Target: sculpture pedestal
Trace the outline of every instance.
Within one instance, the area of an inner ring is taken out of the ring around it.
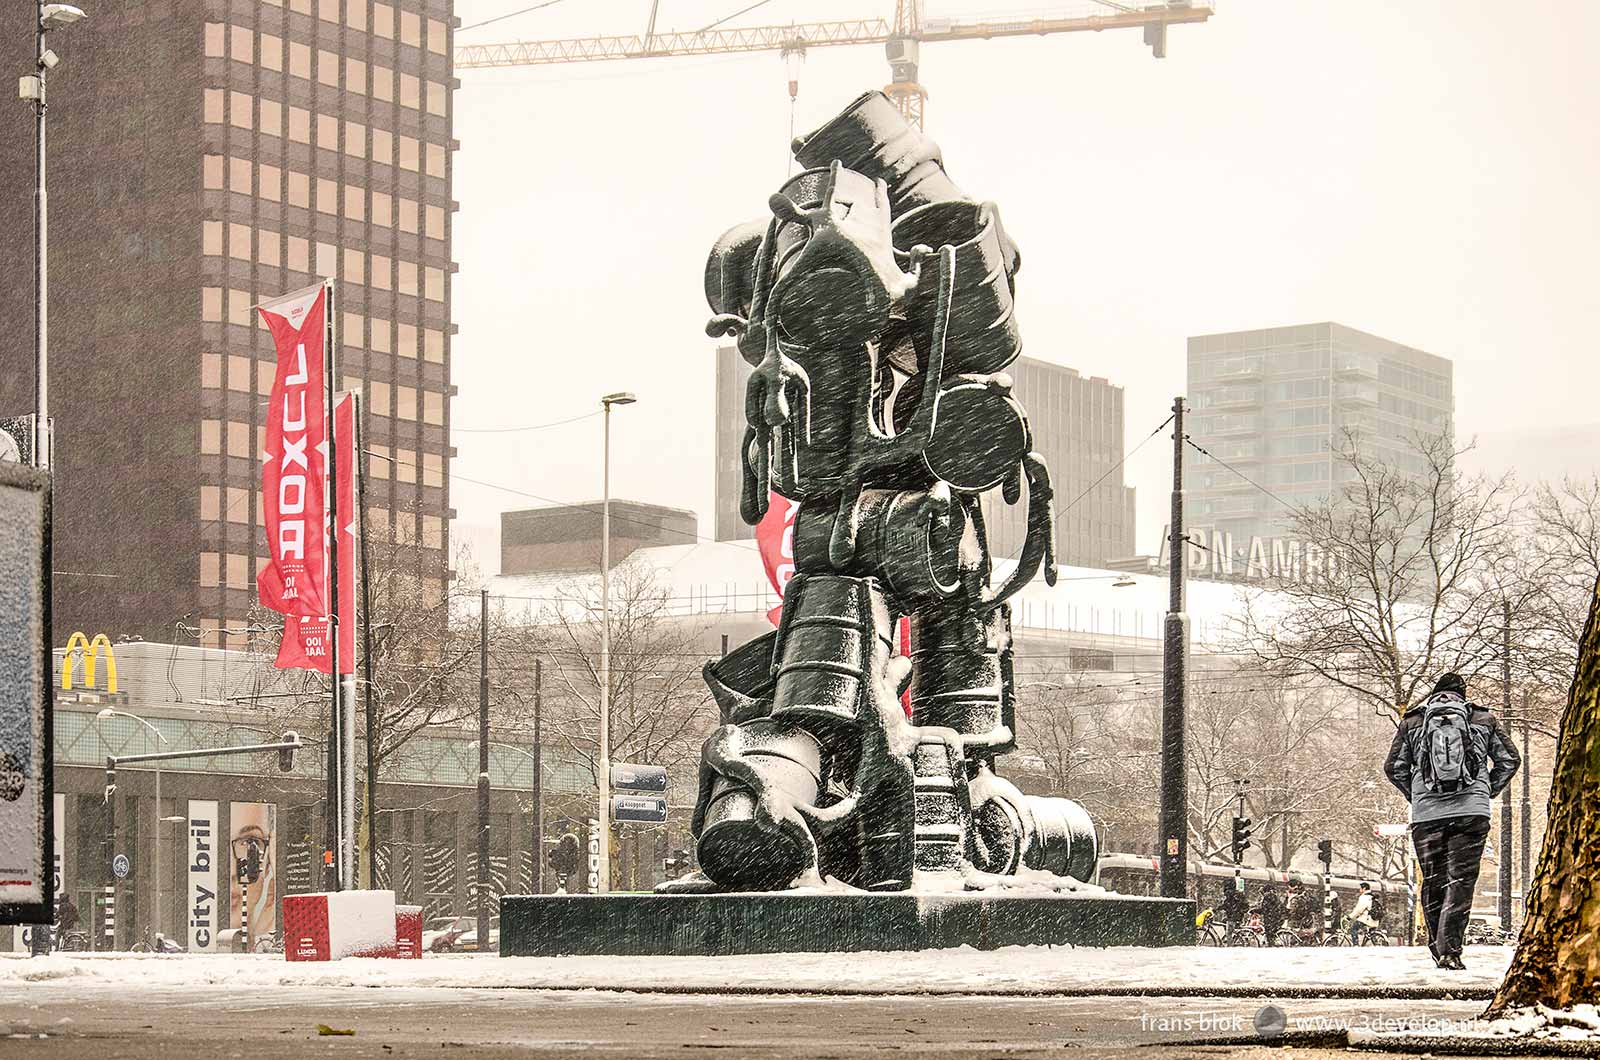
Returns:
[[[1150,946],[1193,945],[1195,904],[1191,899],[991,893],[797,893],[777,892],[704,895],[506,895],[500,900],[501,956],[620,955],[714,956],[744,953],[902,951],[970,946],[979,950],[1021,945]]]

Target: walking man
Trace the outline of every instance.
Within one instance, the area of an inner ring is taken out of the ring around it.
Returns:
[[[1464,678],[1448,672],[1439,678],[1431,695],[1408,710],[1399,724],[1385,764],[1385,774],[1409,802],[1412,840],[1423,879],[1422,900],[1431,953],[1440,968],[1463,969],[1461,954],[1481,857],[1490,828],[1491,801],[1508,785],[1522,761],[1501,723],[1487,710],[1468,700]]]

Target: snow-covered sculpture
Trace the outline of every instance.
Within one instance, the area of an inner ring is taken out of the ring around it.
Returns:
[[[975,887],[1026,868],[1087,880],[1097,855],[1091,821],[1076,802],[1023,795],[994,772],[995,757],[1014,749],[1016,728],[1009,598],[1041,570],[1054,582],[1051,482],[1004,370],[1022,350],[1012,299],[1020,258],[993,205],[971,199],[948,179],[937,146],[908,125],[883,94],[873,91],[793,147],[804,169],[769,199],[772,219],[735,227],[714,244],[705,275],[712,336],[736,335],[740,352],[754,367],[746,397],[741,516],[752,525],[762,520],[771,492],[801,503],[793,525],[796,575],[787,587],[780,626],[705,668],[723,723],[705,743],[693,826],[701,871],[663,890],[771,890],[824,876],[871,890],[909,890],[916,873],[960,873]],[[1014,569],[996,586],[978,497],[997,487],[1009,504],[1026,503],[1028,535]],[[898,654],[893,634],[899,617],[911,617],[911,656]],[[903,712],[900,697],[909,682],[913,716]]]

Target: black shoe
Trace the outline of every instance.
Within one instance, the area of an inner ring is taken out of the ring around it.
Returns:
[[[1439,964],[1440,967],[1447,970],[1465,970],[1465,965],[1459,955],[1448,955],[1440,959]]]

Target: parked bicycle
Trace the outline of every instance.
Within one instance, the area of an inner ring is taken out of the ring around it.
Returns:
[[[87,952],[90,948],[90,938],[87,931],[79,930],[71,930],[56,933],[55,948],[60,951],[67,952]]]
[[[1368,929],[1363,931],[1359,942],[1354,939],[1349,927],[1342,927],[1331,932],[1323,941],[1323,946],[1340,947],[1347,947],[1355,945],[1368,946],[1388,946],[1392,943],[1389,938],[1381,929],[1375,928]]]
[[[130,947],[130,952],[141,953],[171,954],[185,952],[182,946],[175,941],[158,932],[146,928],[141,938]]]

